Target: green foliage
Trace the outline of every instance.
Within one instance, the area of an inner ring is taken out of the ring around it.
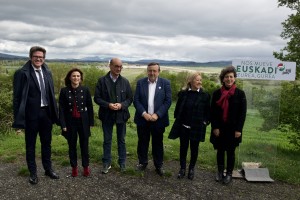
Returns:
[[[98,79],[106,74],[107,73],[103,70],[98,69],[96,66],[92,66],[90,67],[82,68],[84,79],[83,84],[88,87],[89,87],[90,91],[92,96],[94,96],[96,85],[98,81]]]
[[[0,125],[1,133],[5,133],[10,130],[12,124],[13,118],[13,114],[12,109],[13,111],[12,100],[12,93],[13,95],[12,88],[12,82],[13,76],[10,74],[2,74],[1,72],[0,77]]]
[[[52,63],[47,63],[52,73],[54,85],[54,89],[56,94],[59,94],[61,88],[65,87],[64,80],[67,73],[72,67],[69,67],[71,66],[67,64],[69,63],[60,63],[54,62]]]
[[[255,87],[252,92],[254,94],[252,99],[254,105],[259,111],[264,121],[260,129],[260,130],[265,131],[269,131],[275,128],[283,132],[289,133],[292,132],[293,134],[288,136],[290,143],[293,144],[296,149],[300,149],[300,95],[299,97],[300,89],[300,85],[296,82],[283,82],[280,86],[269,89],[263,87],[259,88]]]
[[[278,5],[281,6],[285,6],[289,8],[294,11],[296,12],[290,15],[289,16],[287,20],[286,20],[282,23],[283,27],[283,31],[282,31],[281,36],[283,39],[290,40],[287,42],[287,46],[282,49],[278,52],[273,52],[273,55],[278,59],[284,61],[288,61],[295,62],[297,63],[297,67],[299,70],[300,66],[300,14],[300,7],[299,0],[278,0]],[[299,79],[300,73],[298,69],[297,74],[297,79]]]
[[[204,74],[202,74],[202,84],[204,91],[208,92],[211,96],[213,92],[219,88],[220,88],[220,85],[218,83],[218,79],[215,78],[215,76],[208,76]]]
[[[284,82],[282,85],[281,101],[280,106],[280,122],[281,126],[286,125],[288,125],[289,129],[296,133],[290,136],[289,137],[290,141],[296,148],[300,149],[300,95],[299,97],[300,92],[300,88],[299,84],[296,83],[298,82]]]
[[[132,89],[133,95],[135,93],[136,85],[137,81],[142,78],[146,76],[146,74],[142,73],[143,74],[139,74],[137,77],[136,75],[136,78],[132,80],[130,84]]]
[[[299,0],[278,0],[278,6],[284,6],[289,8],[295,12],[288,17],[282,24],[283,26],[283,30],[280,36],[284,39],[289,40],[286,47],[285,47],[278,52],[273,52],[274,57],[278,59],[283,61],[287,61],[296,62],[296,79],[298,80],[300,77],[300,15],[300,5]],[[299,92],[299,85],[296,83],[292,83],[293,86],[284,85],[284,90],[287,89],[287,91],[282,91],[287,94],[291,96],[281,95],[286,98],[281,100],[281,108],[280,123],[290,125],[292,130],[296,130],[296,134],[290,137],[291,143],[295,145],[296,148],[300,148],[300,142],[299,117],[300,112],[299,105],[299,96],[295,96],[299,94],[293,92]]]
[[[279,106],[279,102],[278,101],[279,97],[278,90],[274,89],[270,90],[267,90],[262,87],[263,88],[257,89],[259,88],[253,88],[253,94],[255,94],[253,97],[253,102],[254,106],[258,109],[264,121],[260,130],[265,131],[269,131],[275,127],[275,129],[278,125]]]
[[[166,78],[166,79],[170,80],[171,84],[172,98],[172,100],[177,100],[178,97],[177,96],[178,92],[185,86],[185,84],[187,77],[188,73],[186,72],[172,73],[171,72],[166,70],[161,73],[160,72],[160,77]]]
[[[25,176],[23,177],[28,176],[30,175],[30,173],[28,169],[27,166],[23,166],[19,169],[18,174],[20,176]]]
[[[86,66],[81,63],[71,63],[73,64],[67,63],[61,63],[56,62],[52,63],[47,64],[50,68],[52,72],[53,78],[54,83],[55,93],[58,94],[61,88],[65,87],[65,83],[64,80],[69,70],[73,68],[79,68],[83,73],[83,84],[89,87],[92,96],[94,95],[96,84],[99,78],[100,77],[105,75],[105,71],[99,69],[95,66],[94,65],[90,66]]]

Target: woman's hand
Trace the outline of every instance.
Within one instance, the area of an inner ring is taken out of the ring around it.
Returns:
[[[241,137],[241,132],[237,131],[235,131],[235,138],[237,138]]]
[[[213,129],[213,134],[217,137],[219,137],[220,133],[220,130],[218,129]]]

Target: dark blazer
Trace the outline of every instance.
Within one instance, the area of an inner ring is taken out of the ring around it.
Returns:
[[[41,104],[41,93],[38,81],[32,66],[30,59],[22,68],[17,70],[14,75],[13,86],[13,99],[14,121],[12,127],[24,129],[25,127],[25,119],[34,120],[38,118],[37,114],[40,108]],[[57,105],[54,92],[54,86],[53,82],[52,75],[46,64],[43,64],[42,67],[44,78],[45,86],[50,114],[53,123],[58,123],[58,112]]]
[[[158,116],[159,117],[157,121],[156,122],[157,127],[165,127],[169,125],[169,121],[168,110],[171,105],[172,100],[172,96],[170,82],[169,80],[162,78],[158,77],[157,81],[154,99],[154,111]],[[148,112],[148,98],[149,94],[148,83],[148,77],[138,80],[134,97],[133,105],[134,104],[136,110],[135,114],[134,121],[138,126],[141,126],[146,125],[147,121],[142,117],[142,113],[144,112]]]
[[[59,111],[60,123],[62,128],[67,128],[67,130],[71,130],[70,129],[72,118],[72,114],[74,103],[74,99],[76,102],[77,109],[80,114],[82,122],[83,127],[84,135],[90,136],[91,135],[90,131],[90,127],[95,125],[94,124],[94,116],[93,105],[91,96],[90,92],[88,88],[83,86],[80,86],[73,91],[72,92],[73,89],[69,87],[62,88],[60,92],[59,99]]]
[[[221,95],[221,89],[216,90],[212,95],[211,110],[211,135],[210,140],[214,147],[218,148],[220,142],[220,138],[224,141],[225,138],[228,143],[228,145],[232,145],[237,146],[241,143],[242,139],[242,134],[240,138],[234,138],[235,131],[238,131],[242,133],[243,128],[246,116],[247,109],[247,105],[246,98],[244,91],[236,87],[234,95],[229,98],[228,120],[225,124],[222,119],[222,114],[223,112],[221,107],[215,103],[220,99]],[[214,137],[216,136],[212,133],[213,129],[220,129],[221,134],[223,134],[222,137]]]
[[[133,100],[133,97],[131,88],[128,80],[120,75],[119,76],[116,82],[116,94],[117,102],[115,103],[121,103],[122,105],[122,109],[117,111],[110,110],[109,107],[109,103],[112,103],[112,88],[113,84],[110,76],[110,72],[109,71],[106,75],[100,78],[99,79],[96,86],[94,98],[94,102],[99,105],[99,109],[98,114],[100,120],[103,121],[111,120],[115,120],[116,123],[124,123],[130,118],[130,114],[128,110],[128,108],[131,104]]]
[[[194,109],[190,110],[190,115],[194,117],[192,117],[191,126],[191,140],[195,140],[203,142],[205,141],[206,128],[207,126],[210,122],[210,95],[202,90],[201,88],[200,90],[197,94],[197,98],[194,103],[192,108]],[[186,116],[183,116],[184,106],[186,102],[189,90],[183,90],[178,93],[178,101],[177,101],[175,109],[174,114],[175,121],[173,125],[170,133],[169,136],[170,139],[175,139],[179,137],[180,136],[180,132],[182,125],[182,119]]]

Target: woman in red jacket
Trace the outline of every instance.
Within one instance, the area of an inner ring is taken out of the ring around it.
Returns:
[[[77,155],[77,139],[79,134],[79,140],[81,151],[82,163],[83,169],[83,176],[90,176],[89,161],[89,137],[91,134],[90,127],[94,125],[94,117],[93,106],[90,92],[88,88],[81,85],[83,78],[83,74],[81,70],[77,68],[72,68],[67,74],[65,78],[65,83],[66,87],[61,89],[59,97],[59,111],[61,127],[64,135],[67,139],[69,147],[69,154],[70,162],[72,169],[72,176],[74,177],[78,176]]]

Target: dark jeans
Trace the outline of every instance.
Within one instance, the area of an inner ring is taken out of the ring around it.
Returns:
[[[152,134],[152,154],[155,168],[161,168],[163,164],[163,157],[164,153],[163,142],[163,133],[165,132],[165,128],[163,127],[157,127],[155,126],[155,122],[148,122],[146,126],[137,126],[138,140],[137,155],[138,153],[139,164],[147,165],[148,163],[148,151],[149,147],[150,137]]]
[[[78,165],[77,162],[77,139],[79,135],[79,141],[80,145],[82,162],[82,166],[85,167],[89,166],[89,151],[88,146],[89,140],[89,136],[84,134],[82,122],[81,118],[72,118],[71,125],[71,127],[69,127],[68,134],[70,134],[70,136],[68,140],[69,148],[69,153],[70,163],[72,167],[76,167]]]
[[[35,158],[35,153],[37,134],[39,133],[41,145],[41,152],[42,162],[44,170],[48,170],[52,169],[51,156],[51,148],[52,132],[51,134],[52,128],[52,122],[49,116],[49,112],[48,109],[41,109],[40,108],[39,113],[32,113],[38,115],[38,119],[36,120],[26,120],[25,136],[26,150],[26,159],[28,168],[30,173],[32,174],[36,174],[37,170],[37,168]]]
[[[227,154],[227,164],[226,169],[227,173],[230,173],[231,175],[234,168],[235,160],[235,148],[237,147],[233,147],[231,148],[226,148],[228,149],[221,148],[217,149],[217,157],[218,171],[222,171],[224,168],[225,158],[225,150]]]
[[[180,163],[181,169],[186,169],[186,160],[189,144],[190,146],[190,163],[189,168],[194,168],[198,157],[198,153],[199,145],[200,141],[190,140],[190,129],[186,128],[182,126],[180,134]]]
[[[102,160],[103,164],[107,164],[110,165],[111,163],[111,155],[112,135],[113,127],[115,123],[116,122],[110,121],[102,121],[103,137],[104,137],[103,146],[103,156]],[[118,154],[119,157],[118,160],[119,165],[125,165],[126,159],[126,146],[125,142],[126,130],[126,123],[116,123],[117,134]]]

